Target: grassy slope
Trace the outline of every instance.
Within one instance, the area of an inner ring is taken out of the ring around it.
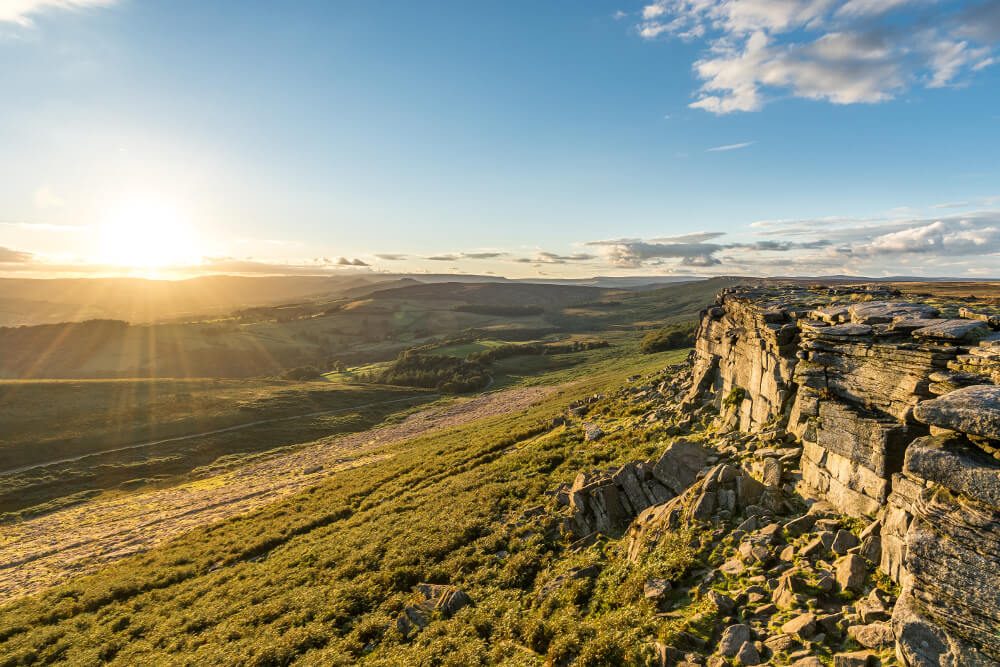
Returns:
[[[551,420],[573,399],[620,385],[627,375],[658,369],[683,357],[681,352],[642,357],[626,355],[550,374],[549,381],[582,378],[526,413],[490,419],[440,436],[420,438],[392,448],[393,457],[357,472],[339,474],[313,491],[245,517],[197,531],[163,547],[0,611],[0,665],[57,660],[89,665],[112,659],[122,664],[178,663],[278,665],[299,659],[308,664],[351,664],[361,659],[377,664],[475,664],[486,661],[541,665],[545,656],[581,656],[581,664],[596,664],[623,651],[654,623],[651,611],[638,605],[614,612],[612,592],[591,595],[575,586],[542,604],[537,599],[534,584],[559,569],[595,556],[566,553],[562,546],[528,528],[510,527],[509,518],[545,499],[547,490],[571,479],[581,469],[653,454],[662,447],[624,414],[626,428],[598,444],[585,444],[580,427],[554,427]],[[477,606],[429,629],[407,644],[388,626],[418,580],[461,584]]]

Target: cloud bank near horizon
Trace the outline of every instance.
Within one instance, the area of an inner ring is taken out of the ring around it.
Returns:
[[[279,260],[255,257],[206,257],[197,265],[168,268],[180,272],[309,275],[335,274],[347,271],[371,271],[400,273],[421,272],[494,273],[500,275],[559,275],[573,278],[612,272],[699,275],[739,274],[744,275],[913,275],[1000,278],[1000,210],[989,209],[937,216],[831,217],[812,219],[762,220],[749,223],[744,233],[733,235],[717,231],[704,231],[675,236],[582,240],[570,252],[539,249],[528,255],[506,250],[473,250],[424,255],[390,252],[294,260]],[[25,249],[0,246],[0,274],[83,274],[113,271],[114,267],[50,259]]]

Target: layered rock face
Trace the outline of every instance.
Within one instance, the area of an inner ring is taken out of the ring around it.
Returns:
[[[898,658],[907,665],[961,665],[996,664],[1000,659],[1000,429],[1000,340],[998,314],[951,304],[909,302],[884,289],[819,289],[766,287],[733,289],[720,294],[716,304],[703,312],[694,358],[694,379],[688,405],[711,400],[720,410],[721,426],[756,432],[766,427],[786,428],[802,445],[800,493],[827,502],[844,514],[878,520],[881,526],[881,568],[903,588],[893,619]]]

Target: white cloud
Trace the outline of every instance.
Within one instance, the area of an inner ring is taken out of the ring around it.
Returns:
[[[75,10],[104,7],[116,4],[119,0],[1,0],[0,5],[0,22],[9,22],[28,27],[32,23],[31,16],[47,10]]]
[[[743,142],[718,146],[706,149],[706,152],[725,152],[742,149],[751,146],[757,142],[754,141],[747,142]]]
[[[645,40],[668,35],[687,41],[705,36],[705,52],[692,66],[702,83],[691,106],[717,114],[761,110],[772,91],[789,92],[794,96],[840,104],[877,103],[891,99],[918,84],[934,87],[954,86],[999,60],[995,52],[1000,38],[1000,3],[987,3],[963,9],[940,10],[931,0],[656,0],[645,7],[637,30]]]

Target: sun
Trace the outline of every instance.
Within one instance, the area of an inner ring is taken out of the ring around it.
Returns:
[[[199,263],[201,255],[195,231],[189,221],[175,206],[151,196],[134,196],[122,200],[109,211],[100,225],[98,261],[103,264],[153,273],[170,268],[188,266]]]

